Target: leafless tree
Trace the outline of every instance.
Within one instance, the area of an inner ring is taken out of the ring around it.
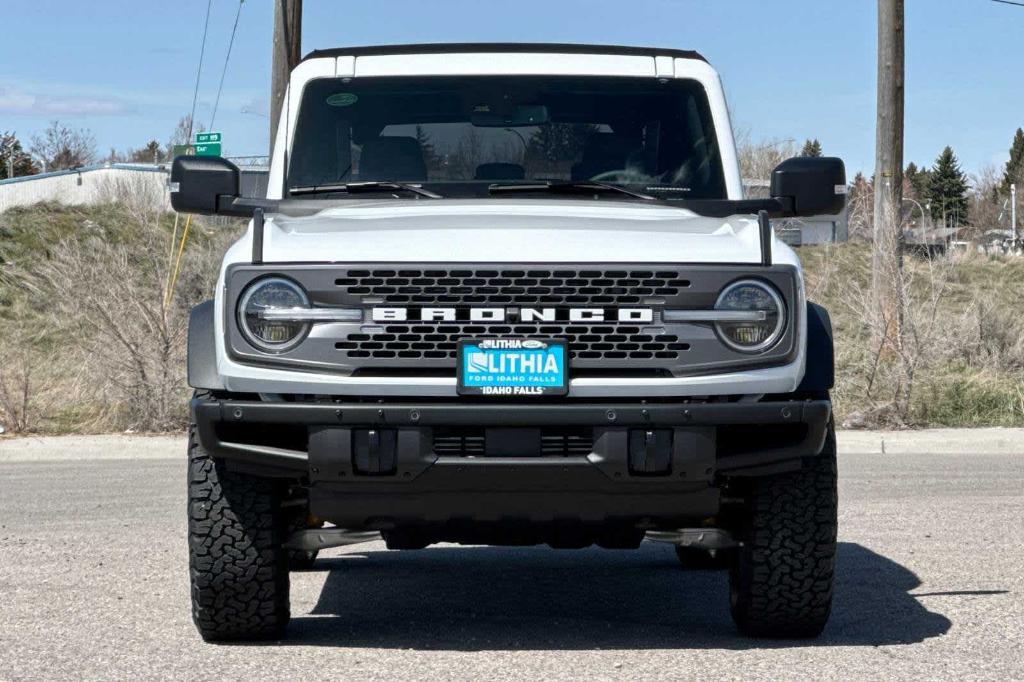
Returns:
[[[175,127],[167,144],[167,155],[170,156],[174,145],[182,145],[191,144],[194,133],[205,131],[205,127],[202,123],[193,121],[191,115],[185,115],[179,119]]]
[[[972,179],[972,190],[969,196],[970,205],[969,214],[972,225],[965,236],[977,237],[989,230],[1009,227],[1010,197],[1001,195],[999,190],[1003,179],[1001,171],[990,164],[983,167]],[[1018,216],[1024,215],[1021,211],[1024,206],[1024,185],[1018,191]]]
[[[794,140],[790,139],[768,139],[757,141],[753,141],[749,132],[741,129],[737,134],[737,148],[741,170],[741,176],[745,182],[754,181],[766,183],[770,180],[772,171],[784,160],[796,156],[799,150]],[[760,196],[767,196],[767,189],[748,185],[748,194],[755,197]]]
[[[33,135],[30,150],[36,156],[44,160],[48,171],[68,169],[92,163],[96,157],[95,141],[91,133],[85,129],[74,130],[55,119],[41,134]]]

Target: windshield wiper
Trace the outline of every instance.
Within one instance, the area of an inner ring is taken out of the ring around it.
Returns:
[[[366,192],[389,191],[404,191],[416,194],[420,196],[432,199],[440,199],[444,196],[414,185],[400,182],[384,181],[368,181],[360,182],[294,187],[289,190],[292,195],[307,195],[343,192],[352,194]]]
[[[590,180],[586,181],[556,182],[551,181],[536,183],[498,183],[490,185],[489,190],[490,194],[544,192],[574,194],[620,193],[639,199],[650,201],[659,201],[656,197],[612,184]]]

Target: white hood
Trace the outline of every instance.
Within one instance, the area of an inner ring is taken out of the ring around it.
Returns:
[[[688,210],[668,206],[607,200],[487,200],[352,201],[303,217],[267,216],[264,247],[264,262],[465,262],[668,263],[760,263],[761,257],[757,220],[745,215],[722,219],[701,217]],[[776,243],[777,262],[791,262],[787,248]],[[242,260],[248,236],[237,245]]]

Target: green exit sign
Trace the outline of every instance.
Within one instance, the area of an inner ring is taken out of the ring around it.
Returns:
[[[195,134],[195,145],[208,144],[220,144],[222,141],[222,134],[219,132],[201,132]]]
[[[214,143],[204,144],[198,143],[194,145],[195,155],[198,156],[221,156],[222,145],[219,143]]]

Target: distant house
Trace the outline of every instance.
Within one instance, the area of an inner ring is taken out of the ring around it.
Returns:
[[[946,253],[949,249],[951,242],[957,239],[963,228],[923,227],[907,229],[903,230],[904,247],[907,251],[916,252],[926,255],[936,255]]]

